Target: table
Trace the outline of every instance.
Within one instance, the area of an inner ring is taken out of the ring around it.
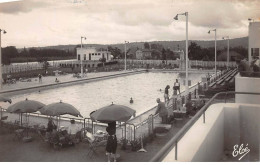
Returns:
[[[107,134],[96,134],[98,133],[94,134],[95,140],[98,142],[105,140],[107,140]]]

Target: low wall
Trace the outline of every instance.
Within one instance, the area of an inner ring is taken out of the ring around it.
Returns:
[[[241,77],[238,73],[237,76],[235,78],[235,91],[238,92],[247,92],[260,93],[260,89],[259,86],[260,82],[260,78],[250,77]],[[259,104],[260,99],[260,95],[247,95],[243,94],[243,95],[236,94],[235,99],[236,103],[244,103],[255,104]]]
[[[243,159],[243,161],[248,161],[252,159],[256,155],[260,155],[259,149],[260,145],[259,140],[260,142],[260,126],[259,122],[260,114],[260,105],[244,104],[239,104],[229,103],[231,104],[217,103],[219,104],[214,104],[209,107],[206,112],[206,121],[204,125],[202,115],[198,120],[182,138],[178,143],[178,161],[183,161],[188,162],[193,161],[197,162],[198,161],[202,162],[221,161],[226,152],[233,160],[237,161],[241,155],[235,158],[231,155],[234,150],[234,146],[244,144],[244,149],[247,144],[250,151]],[[174,156],[175,154],[175,146],[166,156],[163,161],[176,161]]]
[[[191,161],[218,161],[223,154],[224,138],[224,119],[223,108],[220,108],[222,104],[216,104],[209,107],[206,113],[206,122],[204,125],[202,115],[198,120],[178,143],[178,161],[190,162]],[[163,161],[176,161],[174,156],[175,154],[175,146],[168,154]]]

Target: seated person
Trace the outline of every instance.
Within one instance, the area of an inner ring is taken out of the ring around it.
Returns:
[[[52,131],[57,129],[57,127],[54,123],[52,119],[53,118],[49,118],[49,119],[46,132],[47,132],[51,133]]]
[[[51,143],[55,144],[59,144],[60,143],[60,139],[59,132],[55,129],[54,129],[51,134],[51,135],[50,139]]]
[[[191,100],[188,100],[186,104],[186,107],[187,113],[185,114],[190,115],[191,115],[193,108]]]

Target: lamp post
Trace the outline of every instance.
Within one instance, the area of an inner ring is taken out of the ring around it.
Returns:
[[[208,33],[210,34],[211,31],[215,31],[215,76],[217,76],[217,68],[216,64],[217,56],[216,45],[217,47],[216,36],[217,30],[215,29],[211,30],[209,30]]]
[[[8,33],[5,31],[6,30],[0,29],[0,91],[2,88],[2,59],[1,48],[2,50],[1,45],[1,33],[3,30],[3,34]]]
[[[226,36],[221,39],[227,39],[227,69],[229,69],[229,38],[230,40],[229,36]]]
[[[82,56],[80,56],[81,62],[81,78],[83,78],[83,65]],[[86,39],[85,40],[88,38],[84,37],[81,36],[81,54],[82,52],[83,53],[82,48],[82,39]],[[83,55],[83,54],[82,54],[82,55]]]
[[[125,41],[125,72],[126,70],[126,43],[130,43],[127,41]]]
[[[248,21],[252,22],[250,21],[254,22],[254,19],[250,18],[248,18]]]
[[[252,60],[253,62],[252,55],[252,49],[251,51],[252,47],[251,48],[252,45],[252,40],[250,40],[250,36],[255,35],[252,33],[252,29],[251,26],[252,28],[252,23],[255,22],[255,19],[251,18],[248,18],[249,23],[248,28],[248,64],[250,67]]]
[[[185,100],[185,104],[187,101],[187,97],[189,92],[188,79],[188,12],[184,12],[186,13],[177,14],[174,18],[176,20],[178,20],[178,15],[185,15],[186,17],[186,68],[185,73],[186,71],[185,87],[185,96],[186,94]]]

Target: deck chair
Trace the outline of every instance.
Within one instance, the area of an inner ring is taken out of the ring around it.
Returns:
[[[106,145],[107,141],[107,140],[98,141],[98,139],[94,137],[94,135],[88,132],[86,134],[86,140],[89,144],[89,151],[87,152],[87,156],[92,159],[95,153],[95,155],[99,154],[97,152],[97,147],[104,146]]]

